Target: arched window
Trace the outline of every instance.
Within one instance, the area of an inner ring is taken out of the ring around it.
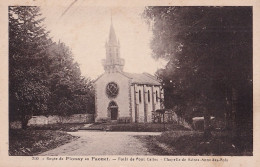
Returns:
[[[156,89],[156,102],[158,102],[158,93]]]
[[[141,103],[142,102],[141,97],[141,90],[139,90],[139,102]]]
[[[111,101],[109,104],[109,108],[117,108],[118,107],[116,102],[115,101]]]
[[[150,102],[150,91],[148,89],[148,102]]]

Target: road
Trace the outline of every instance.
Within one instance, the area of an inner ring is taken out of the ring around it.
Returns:
[[[89,155],[152,155],[141,141],[134,137],[138,135],[160,135],[160,132],[116,132],[94,131],[80,131],[76,132],[69,132],[69,134],[81,137],[76,140],[69,143],[61,146],[49,151],[40,154],[40,156],[63,156],[76,155],[80,156]]]

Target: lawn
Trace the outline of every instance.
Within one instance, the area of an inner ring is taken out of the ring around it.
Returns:
[[[85,129],[92,130],[97,130],[116,131],[124,131],[143,132],[160,132],[172,130],[188,130],[188,129],[180,125],[172,124],[164,124],[146,123],[130,123],[126,124],[108,123],[96,123],[87,128]]]
[[[252,143],[250,140],[250,136],[245,136],[241,138],[243,146],[242,150],[238,148],[231,137],[229,132],[213,132],[213,136],[209,142],[205,142],[203,136],[203,132],[193,131],[168,131],[159,136],[135,136],[144,142],[148,148],[150,152],[159,155],[182,155],[191,156],[202,155],[207,156],[205,155],[228,156],[237,156],[244,155],[251,156],[253,148]]]
[[[54,130],[63,131],[70,132],[74,132],[78,130],[85,125],[83,124],[85,123],[69,123],[67,124],[54,124],[42,125],[32,126],[28,127],[28,129],[39,130]]]
[[[24,130],[22,129],[10,129],[9,134],[9,155],[14,156],[30,156],[39,154],[48,150],[50,150],[62,145],[70,142],[78,138],[67,133],[64,131],[75,131],[79,129],[81,127],[85,125],[83,124],[54,124],[52,125],[46,125],[34,127],[27,127],[29,128]]]

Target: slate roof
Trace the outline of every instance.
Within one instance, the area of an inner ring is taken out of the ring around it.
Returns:
[[[154,76],[150,74],[146,73],[136,74],[138,73],[132,73],[122,72],[122,74],[131,79],[132,79],[132,83],[141,84],[156,85],[161,85],[159,80]]]

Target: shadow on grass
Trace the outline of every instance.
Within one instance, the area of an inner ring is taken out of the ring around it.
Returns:
[[[30,156],[39,154],[70,142],[78,138],[67,133],[64,131],[76,131],[81,127],[85,125],[83,124],[55,124],[53,125],[46,125],[34,127],[28,127],[30,128],[24,130],[22,129],[10,129],[9,132],[9,155],[14,156]]]
[[[188,129],[180,125],[172,124],[164,124],[146,123],[129,123],[125,124],[111,123],[96,123],[87,128],[89,129],[88,130],[96,129],[110,131],[123,131],[142,132],[160,132],[172,130],[188,130]]]
[[[147,144],[146,145],[149,151],[157,155],[172,155],[195,156],[199,155],[224,156],[252,156],[252,152],[253,148],[252,143],[247,138],[251,136],[245,136],[241,138],[243,141],[243,145],[242,149],[237,147],[234,143],[231,135],[227,132],[213,132],[213,136],[209,142],[205,142],[203,136],[203,132],[193,131],[171,131],[165,132],[159,136],[135,136]]]
[[[33,130],[54,130],[63,131],[70,132],[74,132],[78,130],[84,126],[86,124],[82,123],[69,123],[65,124],[51,124],[43,125],[31,126],[26,129]]]

